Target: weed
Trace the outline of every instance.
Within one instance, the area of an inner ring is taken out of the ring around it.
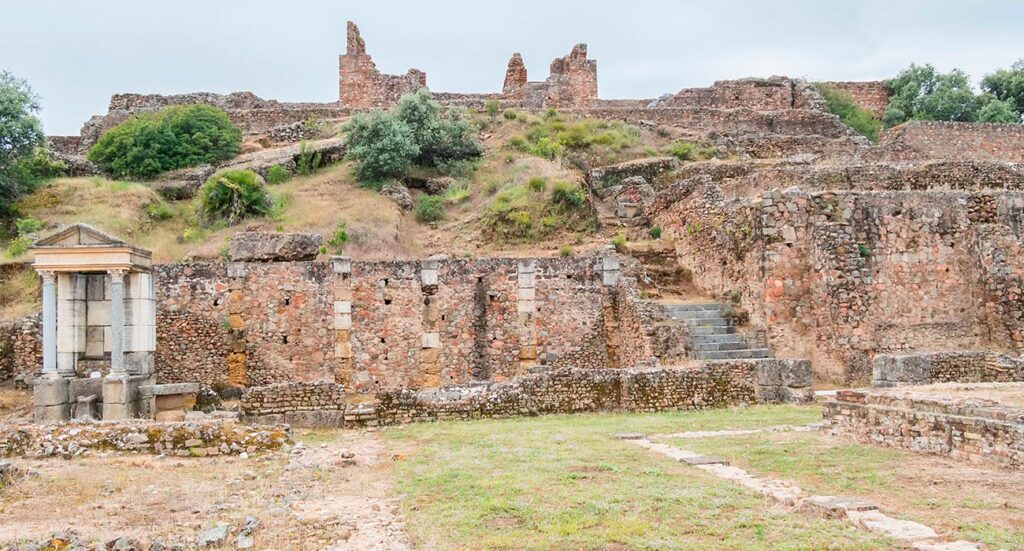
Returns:
[[[566,258],[573,256],[573,248],[569,245],[564,245],[560,247],[559,252],[560,257]]]
[[[662,231],[661,227],[656,226],[649,228],[649,235],[654,239],[660,239],[661,235],[662,235]]]
[[[528,182],[528,186],[531,191],[538,192],[542,192],[546,190],[547,186],[547,182],[545,178],[539,177],[532,177]]]

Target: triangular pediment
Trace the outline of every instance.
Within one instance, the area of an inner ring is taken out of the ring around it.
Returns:
[[[87,246],[91,247],[102,246],[115,246],[122,247],[127,245],[124,241],[99,230],[89,225],[81,223],[76,223],[38,240],[33,247],[64,247]]]

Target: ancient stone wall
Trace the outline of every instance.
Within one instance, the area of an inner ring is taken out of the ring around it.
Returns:
[[[768,327],[768,341],[777,354],[811,357],[822,376],[846,382],[866,383],[871,377],[871,355],[882,352],[945,350],[950,348],[1007,350],[1024,348],[1020,286],[1023,275],[1019,235],[1024,196],[1017,192],[767,192],[758,200],[728,199],[721,186],[696,177],[664,188],[655,200],[656,222],[676,239],[677,255],[693,272],[695,281],[712,294],[740,293],[755,325]]]
[[[579,108],[592,107],[598,98],[597,61],[587,58],[587,44],[576,44],[569,54],[561,58],[557,58],[551,63],[549,76],[547,80],[547,96],[544,103],[544,107],[559,108]]]
[[[0,323],[0,382],[13,379],[27,382],[36,372],[40,371],[42,364],[41,329],[39,314],[24,318]]]
[[[923,385],[939,383],[1024,382],[1024,361],[1019,358],[997,353],[984,351],[959,351],[916,354],[896,355],[880,354],[875,356],[873,363],[872,386],[883,387],[905,385]]]
[[[931,159],[958,159],[994,160],[1024,163],[1024,124],[997,124],[923,121],[911,121],[884,131],[881,135],[876,156],[881,160],[901,161]]]
[[[379,72],[370,55],[366,53],[365,43],[360,35],[358,27],[350,20],[347,25],[347,47],[346,54],[339,56],[339,101],[342,106],[357,109],[392,106],[404,94],[426,87],[426,74],[416,69],[411,69],[404,75],[387,75]]]
[[[377,391],[372,402],[352,403],[340,390],[298,383],[252,389],[242,398],[243,413],[250,422],[300,422],[346,424],[372,423],[389,424],[432,420],[607,411],[655,411],[700,409],[754,403],[802,402],[810,399],[811,370],[808,361],[767,359],[712,362],[690,369],[613,369],[535,368],[532,373],[517,376],[509,380],[425,390],[402,388]],[[344,412],[340,417],[335,414],[309,417],[302,412]]]
[[[827,434],[847,438],[861,442],[945,456],[970,463],[987,462],[1014,469],[1024,469],[1024,409],[1002,406],[990,401],[969,401],[956,398],[916,395],[912,392],[874,391],[840,391],[836,398],[825,403],[823,431]]]
[[[837,81],[823,83],[847,93],[851,96],[856,104],[879,118],[883,116],[889,102],[889,91],[883,81]]]

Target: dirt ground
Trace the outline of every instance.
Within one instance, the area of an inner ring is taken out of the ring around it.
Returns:
[[[199,533],[225,521],[237,529],[249,515],[259,520],[254,549],[398,550],[407,548],[404,527],[397,514],[398,504],[391,494],[390,457],[386,455],[375,432],[297,432],[298,444],[286,453],[266,457],[172,458],[114,455],[71,460],[13,460],[15,466],[31,473],[4,490],[0,505],[0,543],[37,541],[68,527],[86,539],[106,542],[125,535],[147,544],[158,539],[166,543],[192,543]]]
[[[1018,408],[1024,408],[1024,383],[945,383],[932,385],[916,386],[906,389],[896,389],[926,397],[945,398],[990,400],[1001,405]]]

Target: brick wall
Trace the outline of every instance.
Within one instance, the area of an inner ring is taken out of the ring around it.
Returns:
[[[1013,162],[1024,162],[1024,125],[920,121],[911,121],[885,131],[881,134],[877,155],[880,159],[896,161],[949,158],[958,159],[998,160]]]
[[[860,107],[867,110],[879,118],[883,116],[889,101],[889,92],[883,81],[838,81],[824,83],[849,94]]]

